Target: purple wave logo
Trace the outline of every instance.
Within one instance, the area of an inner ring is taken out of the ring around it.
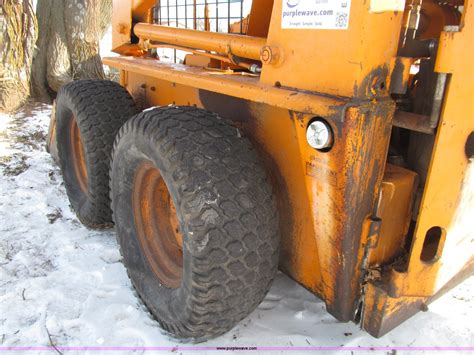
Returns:
[[[300,0],[286,0],[286,4],[289,8],[293,8],[297,6],[298,4],[299,6]]]

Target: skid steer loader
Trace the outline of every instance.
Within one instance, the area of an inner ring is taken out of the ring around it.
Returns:
[[[375,337],[382,336],[473,273],[474,165],[474,64],[474,2],[470,0],[330,0],[116,0],[113,11],[113,49],[119,56],[104,58],[104,63],[120,72],[120,82],[93,80],[75,81],[62,87],[56,101],[51,145],[56,145],[68,196],[79,219],[88,227],[99,228],[114,225],[129,277],[144,303],[165,330],[180,338],[202,340],[221,335],[246,316],[262,301],[278,268],[326,302],[327,311],[340,321],[354,321]]]

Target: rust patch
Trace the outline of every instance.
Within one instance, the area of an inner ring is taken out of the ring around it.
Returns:
[[[388,92],[387,87],[387,80],[389,72],[389,68],[386,66],[382,66],[384,67],[379,67],[371,71],[363,80],[359,87],[356,85],[354,85],[354,97],[367,97],[372,99],[374,98],[386,96]]]
[[[353,108],[347,112],[352,117],[346,121],[345,131],[359,131],[352,139],[350,150],[353,155],[354,163],[347,165],[345,190],[344,199],[345,203],[343,220],[343,224],[338,245],[333,246],[338,249],[343,257],[344,263],[340,266],[335,278],[336,297],[330,308],[330,312],[342,321],[352,320],[358,305],[363,279],[363,260],[367,235],[363,235],[363,225],[366,220],[373,212],[378,191],[380,187],[388,149],[391,126],[391,115],[394,109],[394,104],[390,101],[383,101],[371,105],[371,110],[367,110],[363,107],[359,108]],[[374,141],[373,137],[380,137]]]
[[[290,117],[295,117],[301,127],[303,128],[305,124],[305,114],[298,112],[296,112],[290,111]]]
[[[118,26],[118,31],[120,34],[124,34],[125,35],[129,33],[130,28],[128,24],[124,23],[119,23]]]

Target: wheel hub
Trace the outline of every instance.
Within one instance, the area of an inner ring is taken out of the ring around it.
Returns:
[[[164,286],[177,289],[180,285],[182,276],[183,260],[182,246],[183,240],[175,207],[164,180],[159,171],[152,162],[146,161],[139,165],[134,176],[132,196],[132,207],[137,235],[143,254],[152,270]]]
[[[82,191],[87,194],[88,190],[88,176],[84,148],[79,128],[76,121],[74,115],[71,120],[70,129],[70,138],[72,158],[73,162],[73,166],[76,178],[79,186]]]

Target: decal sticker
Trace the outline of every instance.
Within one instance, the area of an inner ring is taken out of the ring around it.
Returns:
[[[399,11],[404,11],[405,7],[405,0],[371,0],[370,5],[370,12],[377,13],[385,12],[390,11],[390,12],[394,11],[398,12]]]
[[[336,188],[338,184],[337,181],[337,173],[326,166],[318,163],[314,161],[308,162],[307,160],[306,165],[306,175],[310,176],[319,180],[320,183],[325,183],[330,185]]]
[[[282,29],[322,29],[341,30],[348,29],[349,25],[349,20],[351,0],[282,0]]]

